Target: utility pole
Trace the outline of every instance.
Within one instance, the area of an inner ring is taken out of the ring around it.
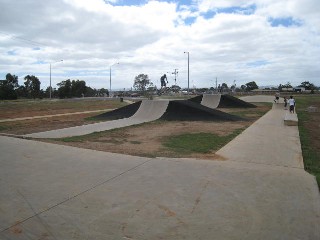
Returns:
[[[190,71],[189,66],[189,61],[190,63],[189,58],[190,53],[188,52],[183,52],[188,55],[188,96],[189,94],[189,83],[190,73],[189,69]]]
[[[174,69],[174,71],[175,72],[171,73],[175,75],[175,86],[176,84],[176,80],[178,73],[178,69]]]
[[[216,79],[216,92],[217,90],[217,86],[218,88],[217,81],[217,76]]]

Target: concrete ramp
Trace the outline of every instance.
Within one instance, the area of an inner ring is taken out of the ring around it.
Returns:
[[[220,102],[221,96],[220,94],[214,94],[208,95],[210,94],[204,94],[202,97],[201,105],[211,108],[217,108]]]
[[[144,122],[151,121],[153,121],[160,118],[165,112],[168,106],[169,102],[169,100],[143,100],[139,108],[135,114],[131,117],[128,119],[140,120]]]
[[[80,126],[61,129],[42,132],[25,135],[25,137],[38,138],[61,138],[75,136],[79,136],[89,134],[95,132],[99,132],[117,128],[119,128],[139,124],[146,122],[153,121],[161,117],[165,112],[168,105],[169,101],[165,101],[143,100],[138,110],[132,117],[116,120]]]
[[[232,96],[228,94],[222,94],[224,95],[218,94],[203,94],[190,99],[189,100],[189,101],[201,104],[202,105],[213,109],[220,108],[255,108],[256,106],[254,105],[237,98]]]

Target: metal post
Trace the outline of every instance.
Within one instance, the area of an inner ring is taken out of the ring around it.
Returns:
[[[188,54],[188,96],[189,94],[189,75],[190,77],[189,70],[189,52],[183,52]]]
[[[119,64],[119,62],[115,63],[110,66],[110,74],[109,78],[110,82],[110,86],[109,97],[111,96],[111,76],[112,68],[111,67],[117,64]]]
[[[52,94],[51,90],[52,92],[51,87],[51,62],[50,65],[50,82],[49,95],[51,100],[51,95]]]
[[[50,63],[50,83],[49,96],[51,100],[52,97],[52,93],[51,78],[51,65],[54,63],[62,62],[64,60],[60,60],[52,63]]]
[[[110,67],[110,78],[109,76],[110,83],[109,94],[109,98],[111,95],[111,65]]]

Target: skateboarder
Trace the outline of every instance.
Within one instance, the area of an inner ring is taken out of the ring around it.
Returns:
[[[161,75],[160,81],[161,79],[161,90],[164,86],[165,89],[167,83],[168,83],[167,77],[165,73],[162,77]]]
[[[289,104],[289,109],[290,113],[294,113],[295,105],[295,101],[293,97],[294,96],[290,96],[290,99],[288,100]]]

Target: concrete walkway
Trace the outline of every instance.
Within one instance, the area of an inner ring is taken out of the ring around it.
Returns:
[[[284,126],[281,109],[273,109],[225,147],[218,152],[217,161],[198,160],[194,159],[142,158],[75,148],[33,141],[0,136],[0,192],[0,239],[93,239],[97,240],[114,239],[137,239],[141,240],[168,239],[210,240],[215,239],[264,239],[268,240],[287,239],[320,239],[320,200],[319,193],[314,177],[304,171],[298,155],[300,145],[296,126]],[[270,140],[275,138],[280,147]],[[267,128],[261,132],[255,131]],[[276,154],[281,147],[281,153]]]
[[[110,111],[114,110],[112,109],[102,109],[100,110],[85,111],[81,112],[65,113],[61,114],[45,115],[40,116],[26,117],[19,118],[7,119],[2,119],[1,118],[0,123],[5,122],[19,121],[35,119],[47,118],[56,117],[72,115],[77,115],[90,113],[94,113]]]

